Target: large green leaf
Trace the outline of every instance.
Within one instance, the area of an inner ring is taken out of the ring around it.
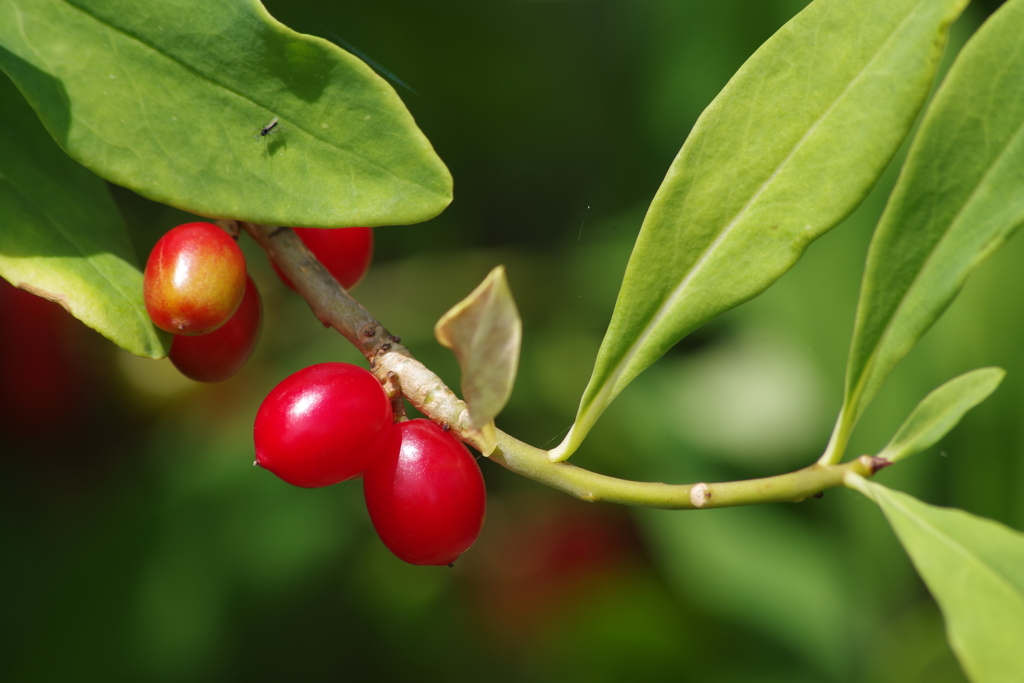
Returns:
[[[928,111],[870,246],[847,370],[844,403],[823,462],[839,462],[854,425],[894,365],[904,356],[948,306],[974,267],[1001,246],[1024,219],[1024,39],[1024,0],[1010,0],[979,29],[958,57]]]
[[[0,65],[21,89],[52,135],[73,158],[103,177],[153,199],[202,215],[272,224],[329,227],[415,223],[437,215],[451,200],[451,177],[393,90],[365,64],[325,40],[293,32],[273,19],[256,0],[159,0],[6,0],[0,4]],[[252,138],[276,116],[280,120],[274,135]]]
[[[570,456],[610,402],[635,377],[690,331],[763,291],[795,264],[809,243],[844,219],[866,196],[908,132],[929,91],[950,24],[966,5],[966,0],[817,0],[781,29],[751,57],[704,112],[668,172],[648,212],[631,256],[612,318],[574,425],[561,445],[550,453],[556,461]]]
[[[170,336],[157,331],[146,313],[142,291],[142,275],[125,225],[103,181],[73,161],[57,146],[9,79],[0,74],[0,128],[6,137],[0,157],[0,276],[19,286],[61,303],[75,316],[133,354],[150,357],[164,357]]]
[[[965,413],[983,401],[998,387],[1005,375],[1005,371],[1000,368],[991,367],[978,369],[959,376],[945,383],[927,395],[918,405],[878,456],[890,461],[895,462],[920,452],[935,444],[958,423]]]
[[[1024,677],[1024,534],[996,522],[958,510],[928,505],[909,495],[861,479],[856,485],[878,504],[943,612],[949,641],[968,676],[975,683],[1022,683]]]

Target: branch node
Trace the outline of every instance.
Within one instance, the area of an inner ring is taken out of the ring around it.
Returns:
[[[862,466],[867,470],[867,476],[872,476],[882,469],[894,463],[885,458],[867,455],[862,455],[857,459]]]
[[[393,399],[402,395],[397,373],[393,371],[388,371],[381,383],[384,390],[389,399]]]
[[[893,464],[893,462],[885,458],[875,456],[871,458],[871,468],[872,474],[876,473],[882,469],[889,466]]]
[[[691,488],[690,495],[690,500],[693,506],[698,509],[706,507],[710,502],[712,494],[707,484],[702,482],[695,485]]]

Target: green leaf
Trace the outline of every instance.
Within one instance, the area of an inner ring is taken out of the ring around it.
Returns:
[[[103,181],[70,159],[53,141],[9,79],[0,74],[0,126],[5,138],[0,161],[0,274],[12,284],[58,302],[79,319],[125,349],[137,355],[156,358],[166,356],[170,336],[158,331],[152,324],[145,310],[142,289],[142,277],[126,227]]]
[[[269,224],[329,227],[416,223],[437,215],[451,200],[451,177],[393,90],[364,63],[325,40],[296,33],[274,20],[256,0],[160,0],[8,0],[0,4],[0,65],[21,89],[55,139],[75,159],[105,178],[150,198],[201,215]],[[261,138],[259,130],[277,116],[279,132]]]
[[[626,385],[686,334],[763,291],[795,264],[809,244],[848,215],[866,196],[905,137],[929,91],[950,25],[966,4],[965,0],[817,0],[784,26],[751,57],[704,112],[669,170],[648,212],[630,260],[611,321],[572,429],[550,457],[564,461],[578,446],[602,412]]]
[[[435,326],[435,335],[440,344],[453,350],[462,371],[461,388],[469,411],[470,427],[481,432],[484,455],[490,455],[497,443],[493,420],[507,403],[513,388],[517,372],[522,332],[521,320],[505,275],[504,265],[494,268],[479,286],[467,297],[442,316]]]
[[[960,510],[927,505],[913,497],[861,479],[857,486],[878,504],[943,612],[949,641],[968,677],[975,683],[1019,683],[1024,680],[1024,572],[1024,534],[991,520],[975,516]]]
[[[928,110],[870,246],[847,369],[844,403],[823,462],[839,462],[855,424],[895,364],[909,351],[952,301],[975,266],[1000,247],[1024,220],[1024,40],[1024,0],[1011,0],[989,18],[962,50]]]
[[[895,462],[920,452],[935,444],[958,423],[965,413],[983,401],[998,387],[1005,375],[1005,371],[1000,368],[990,367],[971,371],[945,383],[927,395],[918,405],[878,456]]]

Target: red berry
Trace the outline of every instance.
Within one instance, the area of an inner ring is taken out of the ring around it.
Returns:
[[[157,242],[149,256],[144,274],[144,294],[147,311],[154,324],[163,330],[177,334],[196,335],[209,333],[226,322],[241,302],[246,286],[246,270],[244,256],[236,243],[225,231],[209,223],[188,223],[172,229]]]
[[[429,420],[419,419],[394,424],[390,440],[364,472],[364,493],[371,520],[383,543],[400,559],[416,565],[446,565],[453,562],[474,543],[482,527],[486,504],[486,495],[483,478],[474,458],[460,441]]]
[[[360,227],[338,229],[292,228],[295,232],[331,274],[346,289],[351,289],[359,282],[368,270],[372,258],[373,244],[373,233],[371,228]],[[279,268],[272,262],[274,269],[288,287],[295,291],[295,287]]]
[[[379,451],[392,424],[391,404],[379,382],[369,371],[347,363],[324,363],[305,368],[286,378],[271,391],[260,406],[255,420],[254,437],[257,463],[292,485],[311,488],[332,485],[360,474]]]
[[[246,289],[241,304],[229,320],[213,332],[198,336],[175,335],[168,356],[177,369],[185,376],[199,382],[218,382],[229,378],[242,368],[254,350],[261,329],[262,307],[260,296],[254,283],[247,277]]]

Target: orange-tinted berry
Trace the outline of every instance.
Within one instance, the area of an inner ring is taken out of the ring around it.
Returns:
[[[218,382],[229,378],[241,369],[253,352],[260,333],[262,318],[262,306],[260,296],[254,283],[249,277],[241,304],[228,321],[211,333],[197,336],[175,335],[168,356],[177,369],[185,376],[199,382]]]
[[[154,324],[163,330],[181,335],[200,335],[212,332],[228,320],[240,304],[246,288],[246,269],[244,257],[237,244],[225,231],[209,223],[190,223],[176,227],[164,235],[154,247],[147,262],[144,278],[144,294],[147,311]]]

